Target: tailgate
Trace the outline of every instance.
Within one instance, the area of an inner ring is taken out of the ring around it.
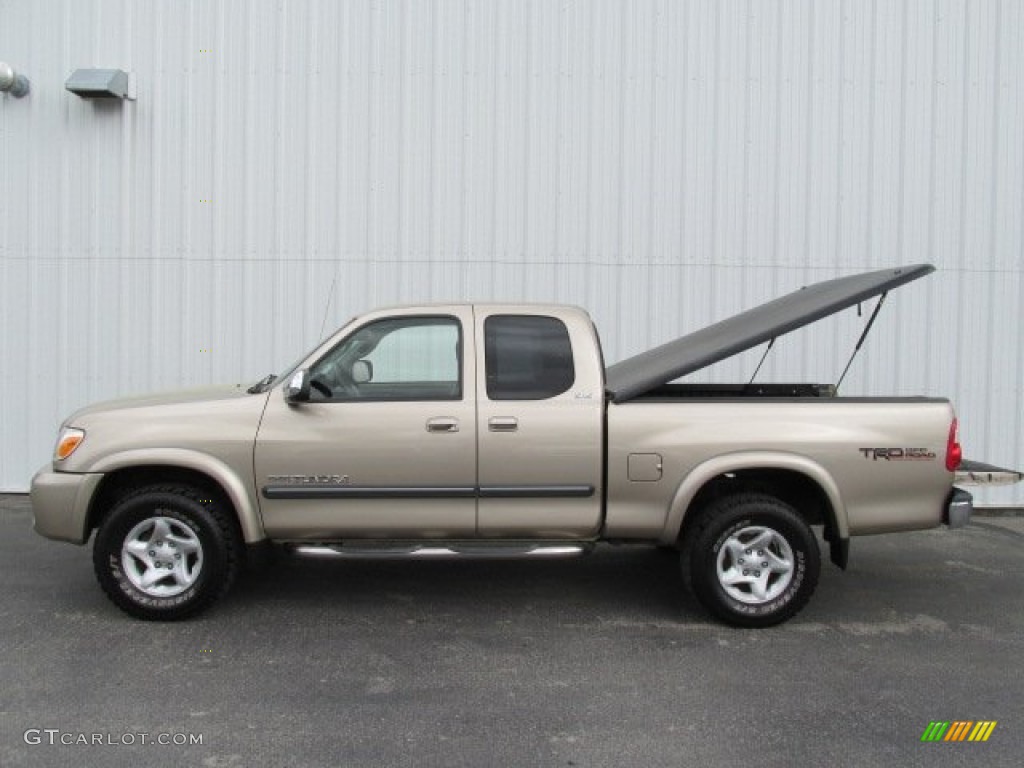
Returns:
[[[985,486],[1014,484],[1022,480],[1022,472],[1002,468],[980,462],[964,460],[956,471],[955,476],[955,485]]]

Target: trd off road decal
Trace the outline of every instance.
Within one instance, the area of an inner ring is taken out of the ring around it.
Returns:
[[[934,460],[937,454],[925,448],[867,448],[863,447],[858,449],[865,459],[876,461],[880,460],[893,461],[923,461]]]

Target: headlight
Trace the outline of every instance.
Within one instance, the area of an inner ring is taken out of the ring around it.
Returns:
[[[60,432],[54,454],[54,461],[60,461],[66,459],[73,453],[85,438],[85,432],[81,429],[65,427]]]

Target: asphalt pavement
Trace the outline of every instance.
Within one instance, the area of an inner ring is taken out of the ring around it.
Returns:
[[[89,548],[46,541],[32,532],[28,502],[24,496],[0,496],[0,766],[546,766],[1019,766],[1024,752],[1024,517],[984,517],[959,531],[939,530],[854,539],[847,573],[826,564],[811,604],[791,622],[770,630],[736,630],[711,621],[683,591],[675,559],[650,549],[604,546],[587,557],[549,561],[366,561],[284,558],[267,570],[246,576],[225,599],[197,619],[169,625],[132,620],[107,601],[93,578]],[[920,741],[932,721],[995,721],[988,742]]]

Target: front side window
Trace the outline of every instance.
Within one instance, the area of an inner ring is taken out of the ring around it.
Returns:
[[[487,395],[492,400],[537,400],[551,398],[568,390],[575,380],[575,374],[571,343],[566,325],[554,317],[519,315],[493,315],[484,322]]]
[[[461,359],[462,355],[461,326],[454,317],[392,317],[370,323],[349,336],[310,369],[311,400],[330,401],[368,400],[381,401],[457,400],[462,398]]]

